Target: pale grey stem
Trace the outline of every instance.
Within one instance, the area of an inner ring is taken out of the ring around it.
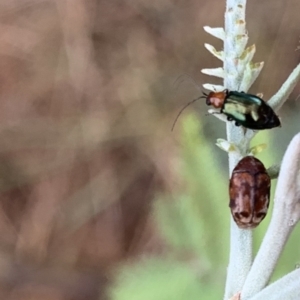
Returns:
[[[283,159],[276,189],[274,201],[274,206],[271,220],[266,234],[243,287],[242,292],[242,299],[246,300],[252,297],[264,288],[268,282],[277,263],[279,257],[290,234],[298,221],[300,217],[300,132],[293,139],[288,147]]]
[[[264,289],[253,297],[252,297],[248,300],[264,300],[268,299],[277,300],[291,300],[300,299],[300,269],[297,269],[292,272],[273,283]]]
[[[238,69],[236,63],[237,59],[241,54],[245,45],[239,45],[237,41],[239,36],[247,36],[245,28],[245,16],[246,0],[227,0],[225,16],[224,60],[224,86],[230,90],[238,90],[243,76],[243,69]],[[227,271],[227,276],[224,299],[228,299],[241,290],[252,263],[252,230],[247,230],[239,229],[231,217],[230,250],[229,264]],[[244,133],[242,128],[236,126],[231,122],[227,122],[227,141],[238,146],[240,150],[240,154],[237,152],[229,152],[229,174],[231,175],[233,169],[237,164],[241,157],[245,155],[249,145],[249,140],[244,138]]]
[[[252,243],[253,239],[252,230],[246,230],[238,228],[236,224],[231,217],[230,236],[230,252],[229,263],[227,271],[225,294],[224,299],[228,299],[235,294],[241,290],[252,263]],[[233,169],[249,147],[249,141],[245,140],[241,146],[241,129],[235,126],[232,122],[227,122],[227,137],[228,141],[240,146],[240,150],[244,153],[241,157],[238,152],[229,152],[229,177],[231,174]]]
[[[288,98],[290,94],[293,90],[297,83],[299,82],[300,78],[300,64],[298,64],[298,65],[292,72],[284,83],[275,95],[271,97],[271,98],[268,102],[268,103],[274,110],[278,111],[280,108]]]

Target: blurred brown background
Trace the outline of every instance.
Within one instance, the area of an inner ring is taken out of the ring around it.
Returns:
[[[190,100],[199,95],[199,90],[188,80],[174,84],[179,75],[190,74],[199,85],[206,82],[221,83],[200,73],[201,68],[218,67],[222,64],[204,49],[203,44],[209,43],[220,49],[222,43],[203,32],[203,26],[223,27],[225,1],[179,0],[0,0],[0,198],[0,299],[32,299],[61,300],[105,299],[105,288],[111,279],[110,272],[127,259],[137,259],[141,253],[161,253],[164,244],[151,217],[151,205],[157,193],[175,194],[182,184],[180,175],[175,171],[178,157],[180,118],[173,133],[170,129],[179,109]],[[299,61],[300,51],[294,51],[299,44],[300,26],[299,18],[300,2],[296,0],[265,1],[253,0],[247,4],[247,27],[250,38],[249,44],[255,43],[257,50],[254,61],[265,61],[265,66],[260,77],[250,91],[257,93],[261,92],[267,100],[280,86]],[[204,132],[211,141],[224,136],[223,124],[205,115],[207,109],[204,103],[198,103],[186,111],[195,110],[205,122]],[[294,101],[300,93],[299,84],[281,114],[283,122],[293,117],[299,120],[300,101]],[[287,142],[300,128],[300,121],[286,124],[288,131],[277,148],[284,150]],[[226,167],[226,153],[214,158]]]

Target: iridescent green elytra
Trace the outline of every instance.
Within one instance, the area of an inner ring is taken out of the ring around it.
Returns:
[[[230,122],[231,121],[234,120],[236,125],[239,126],[241,125],[247,128],[255,130],[259,130],[268,129],[280,126],[280,121],[278,117],[270,106],[262,99],[255,95],[240,92],[225,90],[222,92],[212,92],[207,95],[205,93],[206,101],[207,105],[212,105],[216,108],[221,108],[220,112],[225,114]]]

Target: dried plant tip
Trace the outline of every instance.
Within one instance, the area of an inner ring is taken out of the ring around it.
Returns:
[[[222,40],[224,40],[225,36],[225,33],[223,28],[214,28],[207,26],[205,26],[203,27],[205,31],[213,36]]]
[[[224,91],[225,88],[223,87],[225,86],[212,84],[206,83],[202,85],[204,89],[216,92],[223,91]]]
[[[250,62],[250,63],[247,64],[243,74],[243,76],[239,90],[242,91],[247,92],[259,75],[264,65],[264,62],[256,63],[254,64]]]
[[[200,71],[204,74],[221,78],[224,78],[225,73],[224,72],[223,68],[211,68],[209,69],[203,69]]]
[[[222,150],[226,152],[238,152],[240,154],[239,150],[233,143],[229,143],[227,140],[221,139],[217,139],[216,145]]]
[[[243,52],[239,59],[245,64],[249,63],[252,59],[256,51],[256,48],[254,43],[253,45],[246,48]]]
[[[223,51],[217,51],[212,45],[205,43],[204,45],[207,50],[216,57],[222,61],[223,61],[224,54]]]
[[[238,47],[237,48],[237,54],[238,56],[236,57],[240,57],[243,53],[246,46],[248,42],[248,35],[246,34],[239,34],[241,35],[236,35],[235,37],[235,41]]]
[[[267,148],[267,144],[263,143],[264,144],[260,144],[250,148],[248,154],[251,155],[255,156],[259,153],[266,149]]]

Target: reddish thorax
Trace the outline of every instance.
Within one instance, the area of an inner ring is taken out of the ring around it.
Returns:
[[[223,105],[227,94],[225,89],[225,91],[219,92],[211,92],[207,95],[206,102],[207,105],[211,105],[215,107],[216,108],[222,108]]]

